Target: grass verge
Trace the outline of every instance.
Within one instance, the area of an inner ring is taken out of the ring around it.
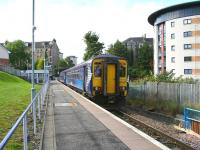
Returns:
[[[22,79],[17,77],[0,71],[0,142],[6,134],[18,118],[28,105],[30,103],[31,97],[31,84],[28,82]],[[21,145],[22,141],[21,132],[23,131],[19,128],[9,144],[10,145],[8,149],[22,149]],[[35,87],[38,92],[41,86],[40,85],[36,85]]]

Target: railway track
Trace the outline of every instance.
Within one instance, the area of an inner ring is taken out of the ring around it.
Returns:
[[[181,150],[194,150],[194,148],[186,144],[181,141],[177,140],[179,139],[174,138],[166,133],[156,128],[141,121],[130,114],[127,113],[121,110],[107,109],[111,112],[121,118],[127,122],[131,124],[137,128],[141,130],[147,134],[160,142],[168,147],[172,149]]]

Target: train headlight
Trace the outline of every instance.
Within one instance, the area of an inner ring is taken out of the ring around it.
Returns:
[[[96,91],[101,91],[103,89],[100,87],[94,87],[93,89]]]
[[[120,91],[125,91],[126,89],[126,87],[122,86],[124,87],[120,87]]]

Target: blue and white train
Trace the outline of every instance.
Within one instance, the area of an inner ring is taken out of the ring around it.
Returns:
[[[95,99],[99,97],[101,97],[114,100],[123,100],[124,102],[124,99],[127,95],[128,91],[127,72],[127,62],[124,58],[108,54],[103,54],[105,55],[101,55],[97,56],[90,60],[66,70],[62,71],[60,74],[60,78],[63,83],[79,90],[90,97],[94,98]]]

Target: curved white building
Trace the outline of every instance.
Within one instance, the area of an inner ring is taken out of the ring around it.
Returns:
[[[165,71],[169,71],[173,70],[176,77],[183,75],[183,77],[187,77],[200,78],[200,1],[196,1],[194,2],[190,2],[172,6],[159,10],[151,14],[148,19],[149,23],[154,26],[155,37],[154,38],[154,74],[158,74]]]

